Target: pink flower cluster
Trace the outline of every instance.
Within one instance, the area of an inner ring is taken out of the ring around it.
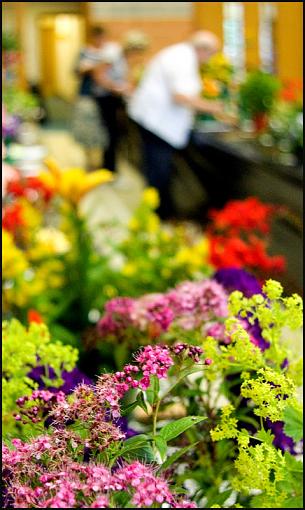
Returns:
[[[174,363],[168,347],[163,345],[150,346],[150,345],[145,347],[136,355],[135,359],[138,365],[139,366],[131,365],[126,365],[122,372],[116,372],[115,377],[117,382],[123,390],[127,391],[131,387],[135,388],[139,386],[141,389],[146,390],[150,385],[150,377],[155,375],[159,378],[165,378],[169,369]],[[132,378],[132,375],[141,373],[142,377],[139,381]]]
[[[145,391],[150,385],[151,381],[151,376],[157,376],[159,379],[166,378],[170,367],[174,365],[173,355],[179,356],[183,354],[196,363],[200,362],[200,357],[203,352],[201,348],[183,343],[180,343],[170,347],[163,345],[150,345],[143,347],[135,357],[136,365],[129,364],[125,366],[121,372],[115,372],[116,389],[122,397],[130,388],[140,388]],[[140,379],[134,377],[140,375]]]
[[[123,340],[127,338],[131,331],[145,332],[150,339],[157,338],[164,332],[174,325],[186,330],[203,328],[207,322],[222,319],[228,315],[227,303],[228,295],[221,284],[212,279],[207,279],[199,282],[185,282],[164,294],[148,294],[136,299],[126,298],[117,298],[110,301],[106,304],[105,313],[98,325],[99,334],[103,338],[111,338],[116,335],[116,340]]]
[[[56,393],[52,393],[46,390],[34,390],[30,396],[24,396],[17,399],[16,403],[20,409],[19,414],[14,414],[16,421],[22,421],[24,424],[28,422],[37,423],[42,421],[53,408],[57,404],[65,401],[65,395],[61,390]]]
[[[125,492],[131,505],[136,508],[148,508],[154,505],[166,503],[172,508],[196,508],[195,504],[183,499],[179,499],[172,493],[166,480],[154,473],[154,469],[137,461],[123,466],[113,471],[101,464],[89,463],[81,463],[72,459],[67,450],[64,455],[55,457],[48,465],[49,458],[45,457],[44,462],[40,462],[36,452],[44,453],[49,452],[53,447],[54,440],[50,437],[41,436],[28,443],[24,443],[19,440],[13,440],[14,449],[10,450],[7,446],[2,446],[3,464],[3,478],[5,486],[5,507],[12,506],[16,508],[114,508],[120,505],[115,503],[117,494],[121,491]],[[23,481],[28,479],[28,485]]]

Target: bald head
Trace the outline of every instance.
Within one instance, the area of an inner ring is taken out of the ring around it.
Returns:
[[[219,51],[220,51],[221,46],[219,38],[213,33],[208,31],[201,30],[201,31],[194,32],[190,38],[190,42],[195,49],[200,63],[203,63],[209,60],[209,58]]]

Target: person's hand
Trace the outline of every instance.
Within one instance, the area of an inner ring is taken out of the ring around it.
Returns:
[[[216,100],[211,103],[211,108],[210,113],[213,115],[219,120],[227,124],[237,127],[239,123],[239,119],[238,115],[233,113],[234,112],[227,112],[226,109],[226,105],[223,101]]]

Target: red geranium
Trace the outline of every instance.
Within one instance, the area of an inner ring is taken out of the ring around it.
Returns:
[[[26,224],[23,214],[23,209],[22,204],[17,203],[7,205],[3,210],[2,227],[6,230],[14,233],[19,227],[24,227]]]
[[[302,101],[303,91],[303,85],[301,80],[287,80],[284,84],[284,86],[281,92],[281,98],[286,101],[289,102],[297,102]]]
[[[40,198],[47,204],[53,196],[53,190],[37,177],[32,176],[30,177],[22,178],[8,182],[7,187],[7,193],[11,194],[18,197],[25,197],[30,201],[34,201]]]
[[[213,231],[224,231],[228,234],[228,230],[233,235],[237,233],[241,230],[246,231],[258,231],[264,234],[268,233],[270,229],[270,220],[275,210],[275,206],[264,204],[255,197],[250,197],[244,200],[233,200],[228,202],[222,210],[213,210],[209,213],[212,220],[212,226]]]
[[[248,269],[257,272],[276,272],[283,271],[285,267],[285,259],[281,256],[269,256],[267,252],[271,222],[275,213],[280,211],[280,208],[272,205],[263,203],[255,197],[251,197],[244,200],[237,200],[231,201],[220,211],[213,210],[210,214],[212,221],[208,229],[208,236],[210,243],[210,262],[218,269],[232,267]]]

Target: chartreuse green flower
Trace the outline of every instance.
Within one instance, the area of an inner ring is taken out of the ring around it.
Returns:
[[[255,414],[264,418],[268,418],[272,421],[279,421],[283,419],[283,410],[289,405],[293,407],[297,406],[298,404],[296,397],[296,388],[292,380],[287,377],[284,373],[280,373],[270,368],[263,368],[258,370],[255,378],[248,379],[243,382],[241,386],[241,395],[245,398],[250,398],[256,406],[254,410]]]
[[[14,421],[13,413],[17,410],[16,399],[22,396],[31,394],[32,390],[38,387],[33,380],[28,377],[28,374],[34,366],[45,366],[52,367],[56,374],[56,378],[51,380],[45,378],[44,381],[47,386],[59,386],[64,383],[60,376],[63,369],[69,371],[73,369],[77,360],[78,356],[77,350],[58,341],[51,341],[50,335],[46,325],[32,322],[27,329],[18,320],[14,320],[2,322],[2,344],[3,348],[2,357],[2,362],[3,372],[2,379],[3,395],[2,399],[3,413],[3,430],[5,435],[11,434],[18,435],[21,431],[21,426]]]
[[[302,364],[289,349],[289,330],[298,329],[302,323],[302,299],[296,294],[284,298],[282,284],[268,279],[263,288],[263,293],[247,298],[239,291],[233,292],[229,299],[229,308],[230,316],[225,323],[227,336],[230,340],[229,345],[219,345],[214,339],[208,338],[203,341],[203,348],[213,360],[213,364],[206,371],[206,377],[211,371],[213,378],[217,375],[228,382],[222,387],[227,388],[225,395],[232,401],[221,410],[220,417],[210,432],[212,441],[229,441],[231,454],[234,458],[234,468],[230,474],[230,486],[243,498],[249,498],[247,508],[300,508],[302,464],[286,451],[285,455],[274,443],[275,436],[266,428],[270,422],[283,422],[284,433],[296,443],[302,438],[302,417],[301,406],[297,394],[297,386],[301,384]],[[243,319],[260,326],[263,338],[269,343],[269,347],[261,350],[252,343],[249,335],[244,328]],[[231,376],[235,377],[235,394],[231,395],[228,389]],[[241,423],[248,422],[251,426],[251,432],[240,427]],[[256,421],[255,416],[261,418]]]
[[[265,355],[279,368],[280,368],[285,358],[289,357],[289,335],[286,341],[286,345],[282,338],[283,336],[283,328],[286,327],[294,331],[302,326],[302,311],[303,313],[302,298],[297,294],[287,297],[283,297],[283,286],[278,282],[270,279],[266,281],[263,290],[264,295],[256,294],[249,298],[244,297],[242,293],[238,291],[232,293],[229,300],[229,310],[231,315],[245,317],[253,324],[257,320],[262,330],[262,336],[266,341],[270,343],[270,347],[265,351]]]

